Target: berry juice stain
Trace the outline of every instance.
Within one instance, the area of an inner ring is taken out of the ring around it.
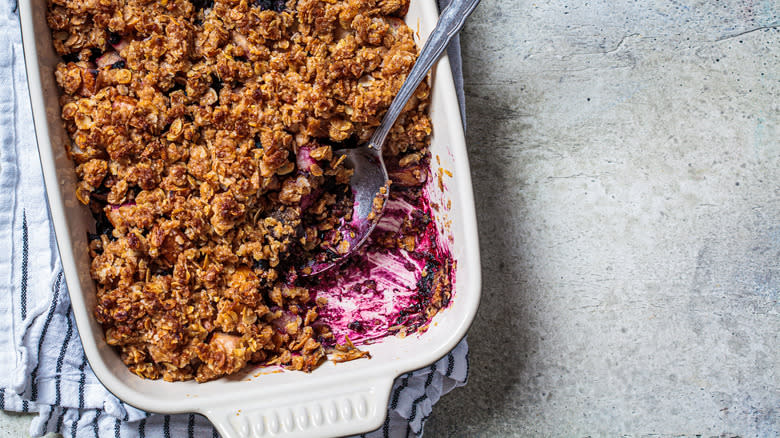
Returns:
[[[382,218],[366,244],[341,266],[306,280],[313,299],[323,297],[328,301],[318,309],[321,321],[331,327],[336,342],[344,344],[347,336],[355,345],[368,344],[405,329],[407,334],[426,327],[432,315],[449,303],[454,278],[452,258],[447,243],[442,241],[435,221],[431,220],[430,202],[425,192],[418,190],[412,192],[392,191]],[[414,236],[414,248],[408,246],[408,236]]]

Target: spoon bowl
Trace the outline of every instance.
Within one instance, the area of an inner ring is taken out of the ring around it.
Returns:
[[[350,188],[354,198],[351,220],[343,219],[337,232],[340,233],[340,244],[334,249],[317,254],[301,271],[302,275],[309,276],[321,273],[339,264],[355,250],[364,244],[379,221],[384,209],[384,204],[389,194],[390,182],[380,149],[367,146],[363,146],[352,149],[343,149],[334,151],[334,157],[344,156],[346,166],[354,171],[350,181]]]

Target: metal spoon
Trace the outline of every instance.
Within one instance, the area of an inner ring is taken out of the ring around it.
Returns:
[[[335,156],[345,155],[345,164],[354,170],[350,185],[354,198],[353,216],[351,222],[344,221],[339,230],[343,240],[334,253],[327,254],[323,253],[319,254],[300,270],[301,275],[308,276],[317,274],[336,266],[364,243],[377,224],[383,212],[385,201],[389,195],[390,183],[382,155],[382,147],[390,130],[404,107],[428,72],[445,50],[449,42],[463,26],[467,18],[479,4],[480,0],[452,0],[442,13],[436,25],[422,49],[416,61],[386,113],[380,125],[366,144],[354,149],[345,149],[334,151]]]

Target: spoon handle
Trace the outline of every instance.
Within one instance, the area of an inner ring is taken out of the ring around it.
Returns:
[[[387,111],[382,121],[369,142],[369,146],[379,151],[384,143],[387,135],[404,107],[428,72],[445,50],[450,41],[464,25],[465,21],[481,0],[452,0],[442,13],[435,27],[429,36],[415,63]]]

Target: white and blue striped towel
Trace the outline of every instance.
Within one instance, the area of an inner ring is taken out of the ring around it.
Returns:
[[[30,435],[39,436],[54,431],[68,437],[209,437],[218,435],[206,418],[194,414],[168,415],[149,414],[124,404],[106,390],[94,376],[84,355],[75,325],[50,221],[34,134],[22,50],[18,16],[14,0],[0,0],[0,94],[0,410],[37,413],[31,423]],[[468,348],[464,339],[452,352],[431,366],[403,375],[397,380],[391,393],[389,414],[382,428],[364,436],[373,437],[419,436],[434,404],[444,394],[466,382],[468,371]],[[456,40],[449,51],[462,105],[463,100],[459,47]]]

